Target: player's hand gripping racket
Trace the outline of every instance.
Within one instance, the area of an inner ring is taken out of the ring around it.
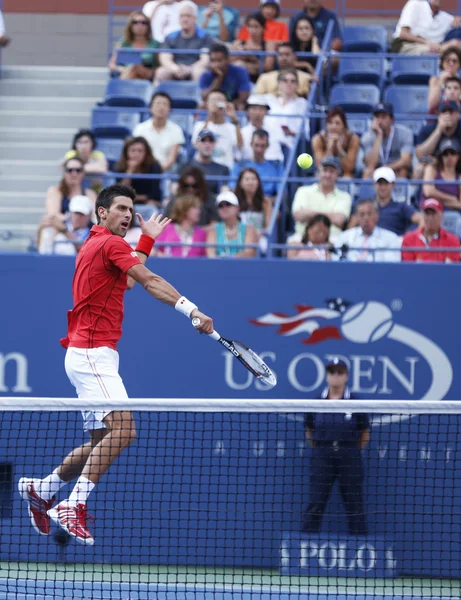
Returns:
[[[273,387],[277,384],[276,376],[263,360],[256,353],[240,342],[228,340],[220,336],[220,334],[215,331],[208,335],[214,340],[217,341],[227,349],[232,354],[256,377],[268,386]],[[200,323],[200,319],[196,317],[192,319],[192,326],[197,327]]]

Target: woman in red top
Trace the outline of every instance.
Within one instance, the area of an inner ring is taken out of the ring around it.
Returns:
[[[277,20],[280,15],[280,0],[261,0],[260,5],[260,12],[266,21],[264,39],[267,42],[285,42],[289,41],[289,32],[286,24]],[[250,37],[247,26],[245,24],[241,29],[238,35],[238,39],[242,41],[246,41],[250,39]]]
[[[275,51],[277,45],[272,41],[266,41],[266,20],[261,13],[254,13],[247,16],[243,29],[248,32],[248,36],[245,40],[239,39],[232,43],[231,50],[244,51],[261,51],[268,52]],[[258,56],[245,55],[236,57],[232,60],[234,64],[244,67],[249,72],[251,82],[256,82],[261,70],[261,58]],[[274,69],[274,65],[275,61],[274,56],[266,56],[263,60],[263,71],[268,72]]]

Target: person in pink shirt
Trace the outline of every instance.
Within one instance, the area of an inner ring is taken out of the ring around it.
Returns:
[[[198,257],[207,255],[205,247],[196,247],[188,245],[178,246],[170,246],[167,242],[174,243],[182,242],[183,244],[202,243],[206,242],[206,231],[197,225],[200,219],[201,202],[197,197],[190,195],[185,195],[177,198],[175,202],[170,216],[172,221],[157,238],[157,242],[154,250],[156,256],[191,257]]]

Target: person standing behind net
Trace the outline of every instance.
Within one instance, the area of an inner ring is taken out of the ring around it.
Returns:
[[[353,535],[366,535],[368,530],[367,521],[363,500],[363,471],[362,452],[370,440],[370,428],[369,419],[366,414],[352,413],[307,413],[304,420],[306,438],[313,449],[310,474],[310,496],[308,506],[303,515],[302,531],[308,533],[320,533],[323,516],[334,484],[338,480],[342,500],[346,511],[349,533]],[[333,401],[343,399],[356,399],[351,393],[347,385],[349,373],[347,363],[335,356],[326,366],[326,375],[327,385],[320,398]]]
[[[202,333],[211,333],[214,329],[212,319],[200,312],[196,305],[180,294],[167,282],[147,269],[144,264],[152,249],[155,240],[171,221],[159,215],[146,222],[138,213],[142,234],[134,252],[124,239],[133,217],[134,190],[127,186],[116,184],[103,189],[96,201],[97,225],[92,227],[90,236],[78,255],[72,288],[74,307],[68,314],[68,335],[60,341],[66,350],[65,370],[80,399],[95,398],[95,407],[101,399],[126,398],[128,403],[128,396],[118,371],[119,359],[116,348],[122,332],[124,292],[138,282],[155,298],[171,306],[189,318],[198,317],[202,323],[196,328]],[[72,451],[54,471],[44,479],[22,477],[19,482],[19,492],[26,502],[33,527],[41,534],[50,535],[50,518],[81,544],[94,545],[94,539],[87,526],[87,499],[96,484],[112,463],[135,439],[135,424],[131,411],[106,411],[102,405],[100,410],[82,410],[85,431],[89,431],[90,441]],[[54,508],[55,496],[59,489],[75,477],[79,477],[69,497]]]

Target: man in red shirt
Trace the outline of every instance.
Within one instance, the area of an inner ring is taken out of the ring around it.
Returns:
[[[134,189],[117,183],[101,191],[96,202],[97,225],[93,226],[89,237],[78,254],[72,288],[74,307],[68,314],[68,334],[60,343],[66,348],[65,369],[80,398],[128,398],[123,382],[118,372],[118,354],[116,347],[122,333],[124,292],[138,282],[155,298],[171,306],[189,318],[198,317],[201,323],[197,328],[200,332],[210,334],[213,330],[212,319],[200,312],[195,305],[179,293],[166,281],[146,268],[144,264],[152,249],[155,240],[171,221],[159,215],[146,222],[138,215],[142,233],[135,252],[124,239],[133,216]],[[94,539],[86,524],[87,516],[86,499],[108,467],[135,438],[135,424],[131,411],[107,411],[103,410],[83,411],[84,430],[89,431],[90,441],[71,452],[57,469],[44,479],[22,478],[19,482],[19,492],[26,502],[33,527],[41,534],[50,535],[50,518],[80,543],[94,545]],[[68,499],[61,502],[54,508],[55,495],[60,488],[77,476],[76,484]]]
[[[422,227],[414,231],[409,232],[403,236],[402,248],[454,248],[458,251],[450,252],[436,252],[412,251],[402,252],[402,261],[425,262],[443,262],[447,263],[460,261],[460,241],[457,236],[444,229],[441,225],[444,209],[443,205],[438,199],[428,198],[422,203],[423,217],[423,223]]]

